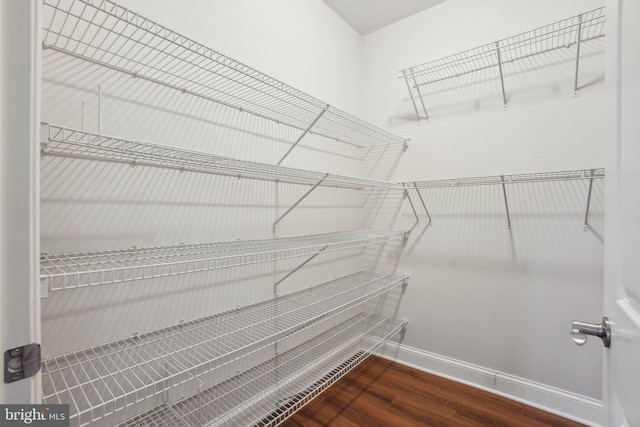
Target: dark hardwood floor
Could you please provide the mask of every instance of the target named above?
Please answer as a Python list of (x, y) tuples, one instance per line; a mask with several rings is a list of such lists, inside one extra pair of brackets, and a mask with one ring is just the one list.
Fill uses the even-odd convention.
[(371, 356), (359, 366), (286, 421), (283, 425), (289, 427), (343, 426), (347, 427), (364, 426), (370, 427), (415, 426), (487, 426), (582, 426), (577, 423), (520, 403), (468, 386), (398, 364), (378, 357)]

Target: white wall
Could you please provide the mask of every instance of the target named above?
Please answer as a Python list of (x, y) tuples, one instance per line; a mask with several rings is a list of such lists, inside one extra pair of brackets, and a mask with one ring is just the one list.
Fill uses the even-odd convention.
[[(411, 322), (403, 344), (413, 352), (398, 353), (401, 360), (432, 369), (436, 356), (488, 371), (489, 382), (477, 381), (460, 368), (450, 375), (592, 423), (599, 423), (597, 402), (601, 397), (601, 346), (596, 342), (579, 349), (569, 338), (571, 319), (600, 319), (603, 266), (603, 182), (595, 182), (591, 211), (591, 231), (582, 232), (588, 181), (507, 186), (513, 228), (508, 231), (502, 189), (497, 186), (422, 190), (434, 221), (431, 227), (425, 229), (426, 215), (411, 236), (397, 270), (411, 274), (411, 282), (400, 310)], [(504, 38), (601, 6), (602, 1), (572, 1), (448, 0), (442, 4), (364, 37), (365, 116), (374, 122), (387, 124), (392, 131), (411, 138), (410, 148), (398, 164), (393, 180), (419, 180), (602, 167), (605, 142), (604, 113), (604, 43), (602, 39), (582, 47), (579, 97), (573, 97), (575, 46), (505, 67), (505, 84), (508, 100), (508, 110), (503, 111), (499, 77), (495, 69), (423, 88), (430, 121), (417, 122), (404, 81), (396, 78), (399, 70)], [(503, 373), (529, 382), (590, 398), (590, 410), (580, 414), (580, 406), (568, 407), (558, 402), (547, 404), (539, 398), (501, 390), (494, 379)], [(412, 225), (414, 218), (405, 200), (402, 211), (381, 213), (372, 223)]]

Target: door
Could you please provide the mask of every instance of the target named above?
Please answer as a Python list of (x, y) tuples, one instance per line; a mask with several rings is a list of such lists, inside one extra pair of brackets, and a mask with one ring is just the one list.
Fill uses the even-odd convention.
[(609, 98), (608, 106), (610, 139), (607, 143), (607, 168), (605, 258), (604, 314), (610, 318), (612, 332), (611, 347), (605, 350), (604, 361), (603, 395), (605, 419), (604, 426), (640, 426), (640, 0), (609, 0), (607, 6), (607, 68), (606, 72)]

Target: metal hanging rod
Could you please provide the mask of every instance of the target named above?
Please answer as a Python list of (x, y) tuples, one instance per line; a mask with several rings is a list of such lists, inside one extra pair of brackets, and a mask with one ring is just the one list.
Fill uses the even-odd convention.
[(72, 423), (84, 426), (163, 393), (182, 384), (195, 381), (209, 373), (269, 347), (289, 337), (311, 335), (309, 329), (324, 324), (330, 327), (334, 320), (373, 299), (406, 284), (408, 276), (395, 276), (370, 273), (357, 273), (307, 289), (256, 304), (112, 342), (45, 360), (42, 369), (43, 403), (69, 404)]
[(599, 168), (597, 169), (591, 169), (548, 172), (519, 174), (490, 176), (435, 180), (408, 182), (404, 183), (405, 188), (434, 188), (485, 185), (493, 185), (512, 184), (532, 182), (557, 181), (592, 179), (601, 179), (605, 177), (605, 168)]
[(321, 101), (284, 83), (122, 7), (109, 0), (44, 0), (43, 17), (43, 47), (50, 49), (167, 87), (205, 99), (266, 119), (295, 128), (305, 133), (312, 133), (360, 147), (391, 143), (407, 143), (404, 139)]
[(321, 250), (328, 252), (361, 247), (404, 239), (407, 234), (403, 231), (376, 231), (367, 230), (339, 232), (297, 237), (198, 244), (184, 244), (168, 246), (53, 255), (44, 253), (41, 256), (41, 280), (44, 291), (56, 291), (177, 275), (255, 264), (298, 257), (313, 256)]
[(229, 426), (252, 425), (275, 426), (344, 376), (406, 327), (407, 321), (393, 321), (364, 314), (358, 314), (316, 337), (255, 367), (201, 392), (183, 399), (172, 405), (163, 404), (118, 426), (123, 427), (165, 425), (206, 425)]
[(245, 178), (297, 184), (314, 185), (322, 179), (322, 186), (358, 189), (367, 188), (395, 188), (399, 186), (393, 183), (362, 178), (337, 175), (254, 162), (245, 161), (202, 152), (97, 134), (43, 123), (41, 131), (43, 153), (48, 154), (128, 163), (161, 167)]
[[(510, 37), (470, 49), (462, 52), (399, 71), (399, 78), (404, 78), (418, 119), (425, 119), (429, 118), (424, 102), (424, 94), (419, 87), (434, 83), (491, 68), (498, 67), (500, 71), (503, 100), (505, 107), (507, 102), (502, 71), (504, 64), (563, 48), (577, 46), (574, 92), (578, 90), (579, 44), (594, 40), (604, 36), (604, 25), (605, 21), (604, 6), (572, 17)], [(416, 99), (420, 102), (423, 111), (419, 111)]]

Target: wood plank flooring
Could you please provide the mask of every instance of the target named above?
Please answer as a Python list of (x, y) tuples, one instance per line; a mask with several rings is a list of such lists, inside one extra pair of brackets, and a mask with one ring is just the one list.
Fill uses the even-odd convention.
[(560, 426), (574, 427), (580, 424), (508, 399), (377, 357), (371, 356), (355, 369), (282, 424), (288, 427), (310, 427), (333, 426), (340, 427), (449, 426)]

